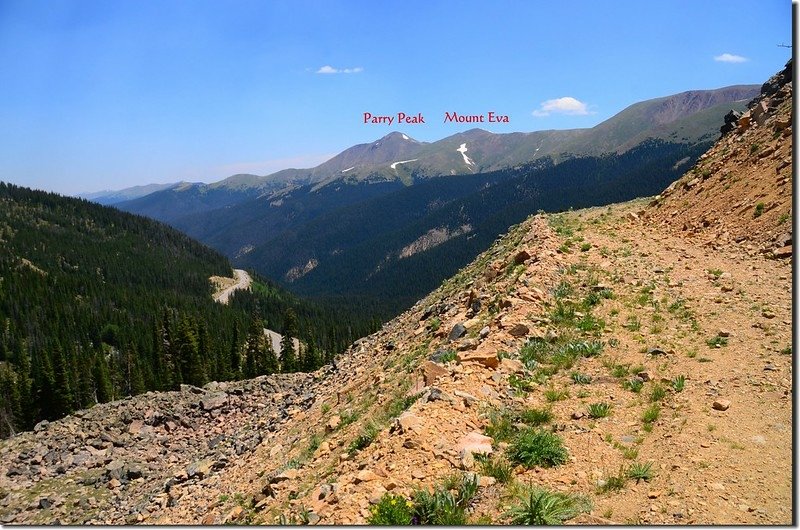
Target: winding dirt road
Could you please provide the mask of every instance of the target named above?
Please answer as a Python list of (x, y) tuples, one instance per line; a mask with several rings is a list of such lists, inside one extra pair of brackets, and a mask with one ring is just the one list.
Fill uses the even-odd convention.
[(249, 289), (252, 281), (250, 275), (245, 270), (237, 269), (233, 269), (235, 284), (225, 287), (218, 291), (213, 295), (213, 299), (217, 302), (224, 304), (228, 304), (230, 295), (236, 290), (242, 289), (243, 290)]

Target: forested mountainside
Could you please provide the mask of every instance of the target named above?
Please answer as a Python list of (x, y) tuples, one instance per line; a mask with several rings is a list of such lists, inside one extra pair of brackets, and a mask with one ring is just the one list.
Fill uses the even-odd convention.
[[(251, 240), (262, 238), (263, 242), (238, 255), (233, 261), (286, 283), (294, 292), (324, 300), (335, 297), (343, 306), (367, 308), (385, 318), (390, 318), (411, 305), (447, 277), (468, 263), (511, 225), (520, 222), (536, 210), (555, 211), (607, 204), (655, 194), (681, 175), (709, 147), (710, 142), (692, 145), (650, 140), (622, 154), (574, 158), (555, 165), (547, 159), (505, 170), (482, 174), (442, 177), (357, 202), (302, 221), (304, 212), (313, 210), (312, 197), (319, 201), (336, 194), (355, 194), (360, 186), (349, 186), (340, 191), (325, 188), (316, 193), (298, 193), (307, 210), (295, 204), (294, 193), (285, 197), (281, 208), (303, 210), (294, 219), (294, 227), (275, 233), (264, 229), (260, 223), (253, 221), (260, 211), (269, 220), (276, 210), (263, 198), (248, 204), (246, 221), (239, 224), (231, 211), (211, 218), (232, 235), (244, 233), (248, 224), (253, 228), (248, 235)], [(209, 241), (213, 245), (222, 244), (220, 236)]]
[[(0, 183), (0, 358), (0, 435), (31, 428), (38, 420), (58, 418), (74, 410), (150, 390), (176, 389), (182, 383), (201, 385), (211, 380), (229, 380), (275, 372), (314, 368), (370, 330), (373, 324), (348, 317), (346, 312), (303, 302), (263, 278), (256, 277), (251, 291), (236, 291), (227, 307), (212, 301), (209, 277), (230, 275), (231, 265), (225, 257), (162, 223), (81, 200)], [(279, 362), (262, 334), (265, 327), (296, 337), (308, 345), (299, 359), (291, 356)]]

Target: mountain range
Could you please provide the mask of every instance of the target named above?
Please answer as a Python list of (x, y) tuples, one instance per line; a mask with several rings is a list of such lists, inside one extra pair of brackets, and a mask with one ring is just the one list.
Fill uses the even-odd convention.
[(350, 147), (317, 167), (308, 169), (288, 169), (266, 176), (239, 174), (212, 184), (183, 183), (114, 205), (120, 209), (162, 220), (224, 253), (236, 263), (290, 285), (295, 292), (314, 297), (343, 297), (387, 318), (410, 304), (464, 264), (501, 233), (537, 209), (554, 210), (576, 205), (591, 206), (656, 193), (675, 178), (718, 137), (724, 116), (730, 109), (743, 110), (748, 100), (758, 95), (758, 85), (739, 85), (713, 90), (691, 91), (637, 103), (592, 128), (497, 134), (475, 128), (431, 143), (418, 141), (399, 131), (391, 133), (375, 141)]

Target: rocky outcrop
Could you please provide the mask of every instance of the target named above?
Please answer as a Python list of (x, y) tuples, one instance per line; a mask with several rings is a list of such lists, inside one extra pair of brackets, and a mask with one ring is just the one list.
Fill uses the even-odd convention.
[(725, 118), (721, 139), (701, 157), (693, 168), (654, 199), (645, 216), (647, 220), (656, 222), (670, 230), (678, 230), (702, 239), (711, 247), (732, 242), (741, 245), (749, 254), (761, 253), (777, 259), (785, 259), (791, 255), (793, 109), (792, 102), (792, 63), (791, 59), (782, 71), (773, 76), (762, 87), (760, 95), (748, 104), (748, 110), (741, 114), (731, 111)]
[(40, 423), (33, 432), (20, 434), (0, 444), (0, 490), (7, 492), (0, 502), (0, 520), (5, 523), (125, 524), (148, 521), (151, 515), (174, 500), (169, 493), (176, 484), (198, 482), (224, 469), (230, 461), (253, 450), (262, 443), (264, 434), (278, 428), (314, 401), (313, 376), (307, 374), (272, 375), (235, 383), (209, 383), (204, 389), (185, 385), (180, 392), (153, 392), (83, 410), (57, 421)]

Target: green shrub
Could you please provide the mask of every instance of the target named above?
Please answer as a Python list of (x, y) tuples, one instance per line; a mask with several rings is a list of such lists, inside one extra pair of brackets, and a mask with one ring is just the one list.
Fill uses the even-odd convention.
[(600, 418), (606, 417), (610, 414), (611, 408), (611, 404), (604, 402), (594, 403), (589, 405), (588, 409), (588, 413), (590, 417), (595, 419)]
[(545, 430), (528, 428), (522, 431), (513, 439), (508, 449), (508, 456), (511, 461), (531, 468), (535, 466), (548, 467), (553, 467), (567, 462), (568, 453), (560, 437), (553, 433)]
[(564, 400), (569, 397), (569, 392), (565, 389), (558, 390), (554, 388), (550, 388), (544, 391), (544, 396), (548, 402), (554, 402)]
[(412, 520), (412, 510), (413, 504), (402, 496), (390, 493), (386, 493), (381, 497), (380, 502), (370, 508), (370, 515), (367, 520), (370, 525), (404, 526), (410, 524)]
[(650, 401), (654, 403), (659, 402), (666, 397), (666, 390), (659, 384), (657, 383), (653, 385), (650, 394)]
[(685, 386), (685, 375), (680, 375), (676, 377), (670, 382), (672, 387), (675, 392), (682, 392)]
[(627, 389), (635, 393), (639, 393), (642, 389), (644, 384), (641, 378), (635, 377), (627, 380), (623, 382), (623, 388)]
[(377, 437), (379, 433), (379, 429), (372, 422), (368, 422), (362, 431), (349, 446), (348, 452), (352, 455), (369, 446)]
[(548, 409), (540, 409), (532, 408), (524, 410), (519, 413), (519, 419), (526, 424), (533, 427), (542, 425), (550, 422), (553, 418), (552, 412)]
[(484, 475), (492, 477), (502, 484), (506, 484), (510, 482), (513, 477), (513, 471), (509, 462), (503, 458), (498, 456), (488, 456), (476, 454), (476, 458), (479, 462), (481, 471)]
[(570, 375), (574, 383), (583, 385), (591, 383), (592, 379), (590, 375), (578, 372), (574, 372)]
[(646, 463), (633, 463), (628, 470), (627, 475), (628, 477), (637, 481), (637, 483), (642, 480), (648, 481), (653, 478), (654, 474), (652, 470), (652, 462), (648, 462)]
[(505, 410), (501, 411), (493, 410), (489, 414), (489, 422), (484, 431), (486, 435), (498, 442), (510, 440), (515, 434), (517, 429), (514, 425), (514, 418), (512, 412)]
[(603, 483), (598, 487), (598, 491), (602, 493), (606, 493), (623, 489), (627, 479), (627, 474), (621, 465), (618, 474), (606, 477), (603, 479)]
[(654, 404), (649, 407), (645, 411), (642, 416), (642, 421), (646, 424), (651, 424), (655, 422), (659, 418), (660, 414), (660, 407), (656, 404)]
[[(433, 492), (426, 490), (417, 490), (413, 495), (413, 503), (412, 518), (415, 524), (428, 525), (462, 526), (467, 523), (466, 509), (477, 492), (477, 475), (463, 475), (459, 484), (454, 488), (449, 488), (455, 484), (446, 484), (437, 486)], [(455, 495), (450, 489), (456, 489)]]
[(590, 510), (590, 504), (588, 500), (571, 495), (554, 492), (539, 488), (528, 487), (518, 497), (518, 502), (512, 506), (506, 514), (512, 525), (560, 525), (582, 512)]

